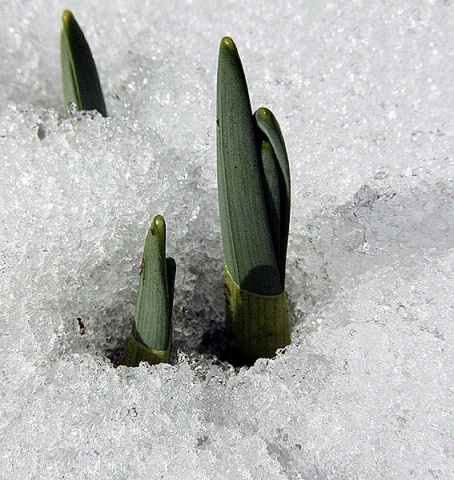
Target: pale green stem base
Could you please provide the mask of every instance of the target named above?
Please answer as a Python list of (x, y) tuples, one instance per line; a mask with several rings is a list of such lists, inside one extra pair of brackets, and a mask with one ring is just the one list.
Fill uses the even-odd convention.
[(241, 289), (232, 278), (225, 266), (225, 285), (227, 325), (233, 337), (239, 355), (246, 362), (251, 364), (259, 358), (272, 358), (275, 354), (277, 349), (285, 347), (291, 343), (289, 312), (286, 292), (273, 296), (260, 295)]
[(147, 347), (140, 342), (136, 340), (135, 336), (132, 333), (129, 338), (128, 345), (125, 352), (123, 360), (120, 364), (130, 367), (137, 367), (142, 361), (146, 361), (151, 365), (162, 363), (169, 363), (171, 352), (171, 347), (164, 351), (151, 349)]

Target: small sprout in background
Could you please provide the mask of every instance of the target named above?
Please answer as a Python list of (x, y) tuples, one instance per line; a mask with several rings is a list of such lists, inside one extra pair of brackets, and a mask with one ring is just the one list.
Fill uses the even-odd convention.
[(65, 104), (65, 112), (70, 114), (74, 105), (76, 110), (96, 110), (103, 116), (107, 116), (106, 108), (97, 69), (88, 44), (82, 31), (71, 11), (65, 9), (62, 16), (63, 28), (61, 32), (61, 60), (64, 98)]
[(175, 259), (165, 256), (166, 238), (166, 227), (164, 219), (161, 215), (156, 215), (153, 221), (147, 235), (141, 267), (138, 295), (132, 331), (122, 364), (131, 367), (138, 366), (140, 362), (145, 361), (151, 364), (156, 364), (169, 361), (171, 353), (172, 327), (171, 316), (173, 303), (176, 268)]
[(238, 360), (251, 365), (259, 357), (273, 358), (277, 350), (291, 343), (289, 313), (285, 288), (285, 272), (290, 213), (290, 172), (284, 140), (278, 122), (270, 110), (261, 107), (252, 115), (246, 79), (237, 49), (231, 37), (224, 37), (221, 42), (219, 54), (217, 84), (217, 151), (218, 189), (225, 267), (226, 309), (227, 324), (235, 344)]

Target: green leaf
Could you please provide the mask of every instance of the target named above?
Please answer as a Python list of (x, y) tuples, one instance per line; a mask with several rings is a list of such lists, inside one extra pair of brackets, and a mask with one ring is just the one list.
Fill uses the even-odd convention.
[(107, 116), (107, 112), (96, 66), (88, 44), (82, 31), (70, 10), (65, 10), (62, 15), (63, 27), (61, 34), (61, 60), (65, 109), (69, 112), (71, 104), (75, 104), (77, 110), (97, 110), (102, 116)]
[[(173, 288), (175, 276), (175, 262), (171, 259), (166, 259), (165, 254), (166, 230), (164, 218), (158, 214), (153, 220), (147, 236), (144, 251), (142, 269), (140, 275), (139, 290), (134, 319), (134, 336), (144, 345), (154, 350), (165, 350), (169, 347), (171, 331), (171, 310), (173, 299)], [(170, 271), (171, 279), (167, 278)]]
[(147, 234), (141, 268), (138, 295), (135, 312), (133, 327), (123, 359), (122, 364), (132, 367), (138, 366), (140, 362), (146, 361), (152, 365), (163, 362), (169, 362), (171, 353), (172, 328), (171, 317), (173, 303), (176, 268), (175, 260), (171, 257), (165, 258), (166, 228), (164, 218), (160, 215), (156, 215)]
[(258, 136), (261, 143), (261, 156), (263, 168), (263, 181), (269, 221), (273, 239), (274, 248), (282, 285), (285, 285), (285, 276), (290, 214), (290, 174), (288, 158), (282, 132), (275, 116), (269, 109), (262, 107), (254, 113), (255, 121), (260, 132)]
[(251, 110), (247, 86), (240, 58), (233, 40), (225, 36), (220, 44), (217, 81), (217, 138), (218, 160), (218, 185), (221, 225), (226, 267), (234, 280), (241, 288), (258, 294), (269, 295), (277, 295), (283, 291), (275, 255), (262, 177), (262, 167), (260, 147), (257, 143), (256, 132), (257, 128)]
[(226, 37), (221, 42), (218, 67), (217, 96), (218, 191), (225, 264), (225, 282), (227, 325), (235, 347), (236, 360), (250, 364), (260, 357), (272, 357), (278, 349), (287, 345), (291, 342), (289, 314), (285, 284), (285, 274), (290, 212), (290, 175), (285, 143), (278, 123), (272, 112), (265, 108), (260, 108), (252, 115), (246, 81), (238, 52), (231, 38)]

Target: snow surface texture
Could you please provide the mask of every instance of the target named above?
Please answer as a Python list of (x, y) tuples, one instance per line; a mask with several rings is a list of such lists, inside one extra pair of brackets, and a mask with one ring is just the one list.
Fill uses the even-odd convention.
[[(451, 1), (434, 0), (295, 2), (70, 0), (10, 1), (0, 5), (1, 306), (1, 434), (0, 478), (5, 479), (436, 479), (454, 478), (453, 403), (453, 166), (451, 161), (453, 95), (453, 37)], [(245, 66), (253, 107), (270, 106), (282, 125), (291, 161), (293, 197), (287, 277), (292, 316), (292, 345), (274, 358), (237, 371), (220, 358), (224, 329), (222, 259), (216, 185), (215, 84), (218, 44), (226, 33), (235, 39)], [(113, 368), (129, 334), (137, 292), (139, 264), (148, 225), (156, 213), (164, 214), (168, 227), (168, 252), (178, 264), (174, 317), (176, 351), (172, 365)], [(84, 114), (64, 119), (58, 45), (62, 9), (70, 8), (83, 28), (97, 62), (110, 118)]]

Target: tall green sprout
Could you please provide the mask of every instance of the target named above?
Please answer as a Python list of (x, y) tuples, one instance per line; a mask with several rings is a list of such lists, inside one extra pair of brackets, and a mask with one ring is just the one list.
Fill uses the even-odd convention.
[(290, 344), (290, 329), (289, 314), (285, 289), (285, 273), (290, 211), (290, 174), (285, 144), (278, 122), (270, 110), (261, 107), (252, 115), (246, 79), (237, 49), (231, 37), (224, 37), (220, 44), (217, 83), (217, 130), (218, 186), (220, 213), (225, 265), (226, 303), (227, 323), (234, 340), (239, 358), (246, 363), (251, 363), (260, 357), (273, 357), (277, 349)]

